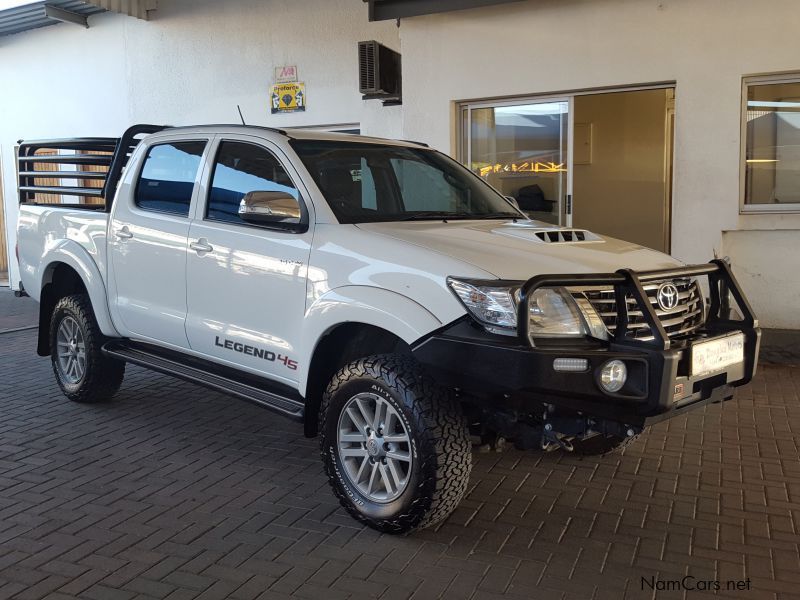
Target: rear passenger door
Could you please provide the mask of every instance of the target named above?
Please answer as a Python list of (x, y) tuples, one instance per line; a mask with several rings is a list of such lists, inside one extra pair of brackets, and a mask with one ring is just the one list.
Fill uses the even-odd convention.
[(117, 326), (123, 335), (179, 348), (189, 348), (185, 329), (186, 313), (186, 270), (187, 242), (193, 205), (199, 185), (209, 139), (175, 139), (158, 140), (148, 147), (140, 170), (123, 187), (113, 208), (108, 246), (110, 258), (111, 309)]
[(278, 147), (260, 138), (231, 135), (218, 138), (189, 235), (189, 250), (187, 266), (187, 333), (192, 350), (221, 363), (240, 368), (289, 384), (297, 382), (298, 362), (297, 344), (305, 309), (307, 272), (313, 229), (302, 232), (293, 231), (276, 224), (268, 226), (248, 224), (238, 216), (239, 203), (246, 193), (254, 191), (281, 191), (290, 193), (304, 205), (308, 221), (313, 224), (312, 206), (303, 200), (298, 176)]

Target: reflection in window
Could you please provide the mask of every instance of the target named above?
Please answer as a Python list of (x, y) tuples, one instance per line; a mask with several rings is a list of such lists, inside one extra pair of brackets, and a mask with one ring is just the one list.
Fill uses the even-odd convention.
[(444, 180), (444, 172), (430, 165), (415, 160), (391, 159), (391, 163), (400, 188), (403, 192), (403, 203), (406, 211), (423, 211), (427, 210), (440, 211), (460, 211), (458, 190)]
[(747, 103), (745, 119), (745, 204), (777, 207), (789, 204), (800, 204), (800, 82), (765, 84), (748, 84), (747, 89)]
[(569, 103), (556, 101), (474, 108), (463, 113), (466, 120), (463, 131), (469, 140), (463, 157), (470, 168), (504, 195), (514, 197), (522, 210), (532, 218), (555, 223), (559, 222), (560, 202), (566, 192), (568, 125)]
[(424, 148), (372, 143), (318, 140), (291, 140), (291, 144), (314, 179), (326, 200), (341, 223), (353, 223), (391, 221), (414, 219), (442, 219), (442, 213), (450, 213), (453, 218), (513, 218), (520, 215), (500, 195), (473, 176), (454, 160), (440, 153)]
[(136, 188), (135, 202), (140, 208), (184, 216), (188, 216), (195, 181), (202, 155), (206, 145), (206, 141), (192, 141), (157, 145), (150, 148)]
[(240, 202), (246, 193), (256, 191), (280, 191), (288, 193), (298, 199), (299, 194), (287, 173), (275, 156), (262, 147), (247, 143), (227, 141), (221, 143), (215, 166), (212, 185), (205, 216), (210, 219), (242, 224), (242, 221), (238, 213)]

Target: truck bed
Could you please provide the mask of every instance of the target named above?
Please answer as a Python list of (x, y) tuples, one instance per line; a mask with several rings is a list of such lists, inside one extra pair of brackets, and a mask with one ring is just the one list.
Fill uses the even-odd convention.
[(48, 265), (42, 262), (42, 258), (58, 246), (67, 254), (89, 256), (103, 275), (107, 272), (106, 267), (107, 254), (106, 249), (106, 240), (109, 215), (105, 212), (88, 210), (84, 208), (64, 207), (56, 204), (50, 205), (21, 204), (19, 208), (18, 235), (17, 239), (21, 280), (24, 288), (32, 298), (38, 301), (43, 282), (48, 275), (47, 271)]

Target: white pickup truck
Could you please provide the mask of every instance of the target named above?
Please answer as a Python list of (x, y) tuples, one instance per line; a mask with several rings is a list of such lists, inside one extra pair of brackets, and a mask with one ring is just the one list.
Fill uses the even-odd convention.
[(468, 488), (472, 438), (512, 440), (519, 447), (601, 454), (624, 446), (650, 424), (733, 396), (733, 388), (751, 380), (756, 367), (760, 333), (754, 315), (725, 261), (686, 267), (667, 255), (583, 230), (561, 228), (528, 219), (513, 203), (454, 160), (421, 144), (345, 135), (239, 126), (172, 128), (136, 125), (119, 138), (84, 138), (21, 143), (18, 158), (20, 203), (17, 250), (23, 290), (40, 303), (38, 354), (51, 357), (55, 378), (68, 399), (80, 402), (107, 401), (120, 388), (128, 361), (248, 400), (303, 422), (306, 436), (320, 435), (322, 459), (334, 493), (355, 518), (382, 531), (398, 533), (438, 523), (456, 507)]

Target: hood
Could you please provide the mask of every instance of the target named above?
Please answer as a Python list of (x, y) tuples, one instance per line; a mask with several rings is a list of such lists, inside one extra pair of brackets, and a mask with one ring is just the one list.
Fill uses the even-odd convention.
[[(535, 275), (558, 273), (562, 274), (612, 272), (622, 268), (649, 270), (674, 267), (683, 264), (665, 254), (632, 243), (585, 232), (585, 241), (561, 241), (564, 237), (556, 233), (577, 230), (552, 226), (535, 221), (514, 222), (493, 220), (481, 221), (466, 221), (454, 220), (449, 222), (435, 221), (365, 223), (357, 225), (360, 229), (406, 242), (473, 265), (501, 279), (526, 280)], [(544, 241), (554, 237), (557, 241)]]

